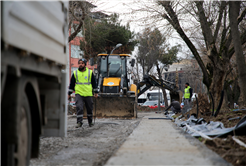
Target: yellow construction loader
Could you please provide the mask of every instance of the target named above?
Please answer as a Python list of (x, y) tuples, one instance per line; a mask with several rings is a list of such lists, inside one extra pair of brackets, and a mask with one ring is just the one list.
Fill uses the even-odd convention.
[[(131, 79), (127, 70), (127, 59), (130, 59), (130, 55), (126, 54), (99, 54), (98, 57), (97, 69), (95, 73), (98, 86), (99, 93), (98, 98), (94, 100), (94, 110), (93, 115), (98, 118), (111, 117), (123, 118), (127, 119), (132, 118), (137, 118), (137, 98), (152, 86), (156, 86), (170, 90), (171, 99), (175, 99), (181, 101), (182, 94), (175, 85), (174, 83), (163, 80), (156, 79), (155, 76), (145, 75), (142, 81), (135, 84), (133, 84), (133, 81), (130, 81)], [(130, 61), (132, 67), (134, 66), (135, 58)]]
[[(128, 118), (132, 118), (137, 117), (137, 112), (136, 107), (137, 105), (136, 100), (137, 102), (136, 96), (137, 98), (136, 92), (137, 86), (134, 84), (130, 84), (130, 79), (127, 70), (127, 59), (131, 57), (127, 54), (99, 54), (98, 59), (96, 77), (98, 86), (99, 96), (94, 102), (94, 108), (96, 117), (113, 117)], [(134, 66), (135, 59), (131, 59), (131, 65)]]

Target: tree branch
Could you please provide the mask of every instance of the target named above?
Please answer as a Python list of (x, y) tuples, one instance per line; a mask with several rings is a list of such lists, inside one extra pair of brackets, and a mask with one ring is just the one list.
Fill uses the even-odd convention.
[(222, 0), (220, 8), (218, 21), (216, 27), (216, 29), (214, 33), (214, 38), (216, 41), (218, 34), (219, 30), (221, 26), (221, 22), (222, 18), (224, 12), (223, 12), (226, 6), (226, 3), (227, 2), (223, 1)]
[(238, 24), (242, 21), (246, 14), (246, 9), (245, 7), (242, 13), (241, 13), (237, 19), (238, 20)]
[[(222, 55), (223, 50), (224, 51), (228, 52), (227, 51), (230, 45), (232, 39), (231, 36), (228, 36), (226, 40), (226, 35), (229, 29), (229, 25), (228, 28), (226, 24), (227, 18), (227, 12), (228, 11), (224, 10), (224, 23), (222, 33), (221, 35), (220, 48), (219, 54)], [(228, 54), (223, 54), (226, 55)]]
[(83, 24), (83, 22), (80, 22), (79, 26), (77, 28), (69, 37), (69, 42), (73, 40), (79, 32)]
[[(228, 48), (229, 48), (230, 44), (231, 44), (232, 40), (231, 32), (229, 32), (229, 36), (227, 38), (225, 42), (225, 47)], [(243, 19), (246, 14), (246, 7), (237, 19), (238, 20), (237, 23), (239, 24)], [(245, 32), (241, 34), (241, 43), (242, 45), (246, 43), (246, 31), (243, 31)], [(228, 56), (230, 59), (233, 55), (235, 51), (233, 46), (228, 52)]]
[(203, 6), (203, 2), (201, 1), (197, 1), (199, 2), (195, 2), (198, 9), (198, 14), (200, 21), (201, 26), (203, 35), (204, 37), (207, 49), (208, 50), (210, 49), (210, 45), (215, 43), (215, 41), (213, 39), (212, 32), (210, 27), (207, 21), (207, 18), (206, 18)]
[(163, 6), (167, 12), (169, 16), (169, 17), (165, 14), (166, 15), (162, 15), (174, 28), (179, 34), (181, 37), (185, 42), (193, 54), (202, 70), (204, 76), (204, 80), (203, 81), (205, 85), (209, 88), (211, 80), (210, 81), (209, 75), (203, 62), (197, 50), (193, 44), (186, 35), (180, 25), (176, 14), (173, 10), (170, 4), (170, 2), (166, 2), (162, 1), (161, 3), (158, 3)]
[(74, 6), (72, 10), (73, 10), (72, 12), (71, 10), (72, 16), (73, 16), (71, 21), (73, 22), (75, 18), (76, 21), (79, 21), (79, 24), (76, 29), (74, 25), (73, 29), (74, 27), (74, 32), (69, 36), (68, 40), (69, 42), (72, 41), (81, 30), (82, 27), (84, 23), (84, 21), (87, 15), (86, 11), (86, 7), (83, 5), (86, 5), (86, 3), (82, 1), (79, 1), (80, 6), (82, 11), (82, 18), (80, 19), (77, 18), (74, 13), (74, 12)]

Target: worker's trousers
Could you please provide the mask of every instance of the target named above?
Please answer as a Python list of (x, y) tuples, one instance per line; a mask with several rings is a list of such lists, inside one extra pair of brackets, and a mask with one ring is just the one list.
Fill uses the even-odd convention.
[(189, 105), (190, 107), (190, 103), (189, 99), (184, 99), (184, 106)]
[(83, 109), (84, 107), (84, 103), (87, 111), (87, 117), (89, 125), (91, 122), (92, 124), (93, 110), (93, 98), (92, 96), (86, 97), (80, 96), (79, 94), (75, 94), (75, 102), (77, 113), (77, 123), (81, 122), (82, 124), (84, 111)]

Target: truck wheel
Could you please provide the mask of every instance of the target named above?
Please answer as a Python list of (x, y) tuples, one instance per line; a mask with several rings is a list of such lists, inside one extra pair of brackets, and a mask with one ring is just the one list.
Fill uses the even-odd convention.
[(18, 143), (15, 147), (14, 153), (13, 154), (15, 165), (21, 165), (19, 166), (29, 165), (31, 148), (31, 124), (30, 109), (28, 101), (28, 99), (25, 93), (17, 95), (21, 96), (21, 102), (19, 107), (19, 117), (17, 127), (18, 125)]

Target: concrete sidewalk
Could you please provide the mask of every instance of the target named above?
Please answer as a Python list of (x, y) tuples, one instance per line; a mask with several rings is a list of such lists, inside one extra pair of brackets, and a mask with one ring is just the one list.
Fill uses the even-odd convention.
[(220, 166), (231, 165), (196, 139), (186, 134), (182, 130), (177, 128), (174, 123), (169, 120), (157, 119), (151, 120), (148, 118), (165, 118), (164, 114), (157, 114), (153, 113), (153, 114), (143, 117), (143, 118), (138, 126), (118, 150), (108, 161), (105, 165), (217, 165), (215, 166), (222, 165)]

